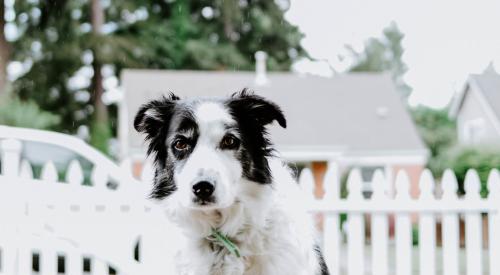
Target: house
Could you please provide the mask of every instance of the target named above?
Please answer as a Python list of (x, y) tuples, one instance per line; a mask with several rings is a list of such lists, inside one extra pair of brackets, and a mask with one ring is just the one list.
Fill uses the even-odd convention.
[[(420, 172), (426, 164), (428, 153), (389, 75), (385, 74), (360, 73), (339, 75), (329, 78), (285, 72), (266, 72), (264, 64), (257, 62), (257, 72), (211, 71), (124, 70), (121, 76), (124, 99), (120, 105), (119, 118), (119, 136), (122, 157), (132, 157), (138, 171), (145, 154), (143, 138), (135, 132), (132, 125), (134, 116), (140, 105), (149, 100), (171, 91), (182, 97), (201, 96), (218, 96), (229, 95), (247, 86), (257, 93), (278, 103), (284, 111), (288, 121), (286, 130), (274, 125), (270, 129), (274, 143), (287, 161), (295, 163), (298, 168), (310, 167), (316, 179), (316, 196), (322, 196), (322, 178), (329, 162), (334, 161), (342, 168), (360, 167), (365, 181), (369, 181), (376, 168), (384, 169), (389, 177), (393, 178), (398, 169), (406, 169), (409, 173), (415, 191)], [(370, 186), (366, 186), (366, 190), (370, 191)]]
[(450, 110), (450, 117), (455, 118), (457, 122), (457, 134), (459, 142), (464, 145), (489, 145), (500, 146), (500, 76), (491, 66), (482, 74), (474, 75), (470, 75), (463, 89), (454, 97)]

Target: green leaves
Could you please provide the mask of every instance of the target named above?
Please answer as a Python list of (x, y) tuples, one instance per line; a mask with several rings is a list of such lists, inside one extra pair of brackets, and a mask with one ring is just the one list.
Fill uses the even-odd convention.
[(403, 77), (407, 70), (407, 65), (403, 62), (402, 57), (404, 50), (402, 46), (402, 42), (404, 35), (399, 29), (394, 22), (383, 30), (383, 38), (370, 38), (365, 43), (363, 52), (357, 52), (351, 47), (347, 48), (355, 62), (348, 71), (355, 72), (390, 72), (398, 90), (400, 91), (403, 97), (408, 97), (411, 92), (411, 88), (404, 82)]
[(448, 109), (437, 110), (426, 107), (418, 107), (410, 111), (420, 135), (430, 151), (430, 158), (428, 164), (429, 169), (431, 170), (435, 177), (440, 177), (446, 168), (448, 168), (447, 153), (456, 143), (456, 123), (448, 117)]
[(5, 125), (18, 127), (42, 129), (50, 129), (61, 121), (59, 116), (40, 110), (37, 104), (32, 101), (23, 102), (16, 98), (10, 98), (4, 95), (0, 100), (0, 124)]

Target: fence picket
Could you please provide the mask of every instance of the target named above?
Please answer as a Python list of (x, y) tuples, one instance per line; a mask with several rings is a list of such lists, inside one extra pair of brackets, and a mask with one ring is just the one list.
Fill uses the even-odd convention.
[(488, 200), (495, 203), (498, 206), (497, 211), (489, 213), (488, 217), (488, 221), (489, 229), (488, 227), (489, 237), (489, 258), (490, 274), (500, 274), (500, 261), (497, 259), (500, 259), (500, 234), (497, 232), (500, 232), (500, 209), (499, 205), (500, 197), (500, 174), (498, 170), (495, 169), (490, 172), (488, 179), (488, 187), (489, 191)]
[(56, 168), (53, 162), (51, 161), (49, 161), (43, 166), (41, 174), (41, 179), (44, 180), (53, 182), (57, 182), (58, 180), (58, 173)]
[[(339, 213), (331, 213), (333, 214), (326, 215), (324, 219), (324, 251), (325, 259), (331, 275), (340, 275), (340, 257), (341, 245), (340, 226)], [(324, 178), (324, 184), (325, 194), (322, 200), (334, 203), (340, 200), (340, 187), (339, 168), (336, 163), (332, 162), (328, 164), (328, 168)]]
[[(396, 216), (395, 227), (396, 249), (396, 274), (401, 275), (410, 275), (412, 271), (412, 233), (410, 213), (401, 213)], [(405, 170), (400, 170), (396, 177), (396, 192), (395, 201), (406, 201), (411, 200), (410, 193), (410, 183), (408, 175)]]
[(40, 250), (40, 275), (52, 275), (57, 274), (57, 255), (53, 246), (52, 248), (52, 244), (44, 241)]
[(23, 159), (21, 163), (19, 177), (23, 179), (33, 179), (33, 170), (31, 164), (25, 159)]
[(108, 275), (109, 273), (109, 268), (107, 264), (100, 259), (94, 258), (92, 260), (92, 275)]
[(77, 160), (72, 160), (69, 165), (66, 177), (66, 182), (73, 185), (80, 185), (83, 183), (84, 179), (83, 172), (79, 161)]
[(19, 140), (11, 139), (5, 139), (0, 142), (0, 151), (1, 155), (0, 156), (2, 161), (1, 174), (8, 176), (16, 176), (19, 174), (20, 156), (21, 156), (22, 144)]
[(76, 251), (76, 249), (74, 250), (68, 251), (65, 256), (67, 269), (65, 274), (72, 275), (82, 275), (83, 273), (83, 258), (81, 254)]
[[(21, 242), (22, 244), (18, 246), (18, 262), (17, 266), (18, 274), (32, 274), (32, 252), (30, 248), (28, 242), (27, 244), (25, 240)], [(1, 271), (0, 274), (2, 274)]]
[[(364, 217), (362, 213), (349, 213), (347, 220), (347, 263), (348, 275), (364, 275), (364, 255), (365, 233)], [(349, 191), (347, 199), (350, 203), (355, 204), (363, 201), (362, 190), (362, 178), (359, 169), (354, 169), (350, 172), (347, 183)]]
[(127, 177), (133, 178), (134, 177), (133, 173), (132, 164), (132, 160), (129, 158), (124, 158), (119, 165), (119, 170), (120, 168), (121, 173)]
[[(446, 212), (442, 214), (442, 229), (443, 251), (443, 269), (444, 275), (458, 275), (459, 273), (458, 259), (459, 245), (459, 221), (458, 214), (454, 212)], [(443, 196), (442, 196), (441, 200), (449, 203), (458, 202), (457, 194), (458, 184), (454, 173), (448, 168), (444, 173), (442, 181)]]
[(12, 236), (12, 232), (8, 232), (7, 230), (3, 230), (0, 227), (0, 234), (3, 234), (0, 237), (0, 248), (2, 264), (0, 274), (10, 275), (15, 274), (16, 266), (16, 246), (14, 240), (10, 240), (5, 237)]
[(100, 188), (105, 189), (106, 187), (107, 181), (108, 179), (106, 171), (100, 167), (94, 167), (91, 174), (91, 181), (93, 186), (97, 188)]
[[(420, 249), (419, 251), (420, 255), (419, 259), (420, 275), (436, 275), (436, 270), (435, 266), (436, 262), (436, 230), (435, 215), (432, 213), (421, 213), (419, 219), (419, 243)], [(419, 201), (424, 204), (427, 203), (431, 203), (435, 201), (434, 190), (435, 183), (432, 175), (430, 171), (427, 169), (422, 172), (419, 184), (420, 192)]]
[(315, 199), (314, 192), (315, 187), (314, 184), (314, 178), (312, 173), (310, 169), (308, 168), (304, 168), (306, 169), (303, 169), (299, 177), (299, 183), (302, 189), (306, 194), (307, 198), (313, 199), (314, 200)]
[[(372, 234), (371, 238), (372, 244), (372, 264), (373, 274), (382, 275), (388, 275), (388, 232), (389, 234), (388, 225), (388, 218), (386, 213), (377, 212), (377, 213), (372, 214)], [(374, 174), (372, 182), (373, 190), (372, 201), (376, 203), (385, 203), (387, 200), (387, 181), (382, 171), (378, 169)]]
[[(465, 218), (466, 256), (466, 262), (467, 274), (470, 275), (482, 274), (482, 226), (481, 213), (477, 212), (465, 212)], [(481, 185), (479, 177), (475, 170), (471, 169), (467, 171), (465, 179), (465, 188), (466, 192), (465, 197), (466, 202), (465, 203), (476, 202), (480, 200), (480, 193)]]

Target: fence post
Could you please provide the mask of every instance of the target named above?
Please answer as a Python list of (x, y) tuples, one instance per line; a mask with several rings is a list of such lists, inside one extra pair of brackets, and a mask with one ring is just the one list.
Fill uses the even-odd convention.
[[(0, 230), (0, 243), (2, 262), (2, 271), (5, 274), (16, 274), (16, 265), (18, 246), (16, 238), (17, 238), (17, 223), (23, 208), (23, 202), (22, 198), (16, 197), (15, 192), (14, 195), (0, 194), (0, 215), (2, 219)], [(7, 139), (0, 141), (0, 149), (2, 164), (2, 168), (1, 175), (15, 179), (18, 178), (20, 166), (20, 156), (22, 148), (22, 144), (19, 140), (11, 139)], [(7, 183), (17, 183), (13, 180), (7, 180)], [(0, 184), (5, 184), (6, 182), (0, 182)]]
[(19, 140), (11, 139), (7, 139), (0, 141), (2, 164), (2, 175), (7, 176), (15, 177), (19, 175), (20, 157), (22, 148), (22, 144)]
[[(387, 213), (377, 212), (372, 214), (371, 238), (372, 246), (372, 264), (373, 274), (382, 275), (388, 275), (388, 234), (389, 234)], [(381, 170), (376, 170), (372, 180), (373, 193), (371, 199), (374, 203), (383, 204), (388, 201), (388, 182)]]
[[(347, 249), (347, 267), (349, 275), (363, 275), (365, 270), (364, 263), (364, 255), (365, 233), (364, 216), (362, 212), (355, 212), (353, 213), (349, 213), (347, 221), (347, 233), (348, 238)], [(347, 181), (349, 192), (347, 199), (351, 205), (362, 203), (364, 199), (362, 193), (362, 178), (359, 169), (353, 169), (350, 173)]]
[[(481, 214), (478, 212), (466, 212), (465, 216), (466, 252), (466, 266), (468, 275), (482, 274), (482, 223)], [(465, 181), (465, 188), (466, 192), (465, 196), (466, 204), (475, 203), (481, 201), (480, 194), (481, 185), (479, 177), (476, 171), (472, 169), (469, 169), (466, 174)]]
[[(419, 236), (420, 260), (419, 258), (420, 266), (420, 275), (432, 275), (436, 274), (436, 257), (435, 259), (436, 251), (436, 232), (435, 213), (421, 213), (419, 219)], [(423, 172), (420, 178), (419, 187), (420, 190), (419, 203), (423, 205), (429, 203), (435, 202), (434, 190), (435, 184), (431, 171), (427, 169), (423, 171)]]
[[(339, 213), (332, 213), (326, 215), (324, 218), (324, 227), (323, 231), (324, 241), (323, 247), (326, 263), (329, 269), (331, 275), (340, 275), (340, 252), (341, 246)], [(339, 168), (336, 162), (329, 162), (327, 171), (323, 182), (325, 193), (323, 201), (334, 203), (338, 202), (340, 199), (340, 187)]]
[[(446, 212), (442, 214), (442, 229), (443, 251), (447, 251), (443, 255), (443, 267), (444, 275), (458, 275), (459, 273), (458, 265), (459, 239), (459, 223), (458, 214), (454, 212)], [(457, 180), (453, 171), (448, 168), (444, 173), (442, 181), (443, 195), (441, 200), (452, 204), (458, 202), (457, 193), (458, 185)]]
[(494, 203), (496, 207), (492, 212), (488, 213), (489, 235), (489, 249), (490, 274), (500, 274), (500, 261), (497, 259), (500, 259), (500, 234), (499, 236), (500, 228), (500, 174), (498, 170), (495, 169), (490, 172), (488, 179), (488, 187), (489, 191), (488, 200)]

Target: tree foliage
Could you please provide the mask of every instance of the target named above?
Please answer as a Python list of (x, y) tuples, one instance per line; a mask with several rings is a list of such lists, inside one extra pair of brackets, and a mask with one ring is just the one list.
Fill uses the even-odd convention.
[(430, 156), (428, 166), (436, 177), (440, 177), (445, 169), (450, 167), (445, 166), (448, 164), (447, 159), (448, 158), (447, 153), (456, 143), (456, 123), (449, 118), (447, 109), (438, 110), (421, 106), (411, 110), (411, 113), (420, 135), (430, 151)]
[(440, 109), (438, 110), (426, 107), (420, 106), (410, 111), (412, 112), (412, 116), (423, 139), (430, 151), (432, 156), (437, 156), (450, 148), (456, 143), (456, 122), (449, 118), (447, 109)]
[[(43, 109), (60, 114), (62, 120), (57, 129), (72, 133), (81, 125), (89, 126), (96, 107), (92, 101), (93, 89), (90, 81), (94, 73), (92, 63), (97, 60), (102, 65), (104, 77), (117, 76), (123, 68), (141, 68), (211, 70), (253, 70), (254, 53), (260, 49), (268, 53), (268, 66), (270, 70), (288, 70), (294, 60), (306, 54), (300, 45), (302, 34), (284, 19), (285, 1), (247, 0), (235, 1), (213, 0), (184, 0), (152, 1), (140, 0), (102, 1), (105, 17), (102, 34), (98, 35), (92, 32), (90, 0), (47, 0), (42, 1), (16, 1), (14, 6), (16, 15), (14, 23), (19, 33), (13, 44), (12, 60), (23, 63), (26, 70), (13, 84), (14, 92), (24, 100), (32, 99)], [(111, 108), (111, 124), (116, 125), (116, 111)]]
[(402, 58), (405, 49), (402, 46), (402, 42), (404, 35), (399, 29), (397, 25), (393, 22), (383, 30), (383, 38), (371, 38), (366, 41), (362, 52), (358, 52), (351, 47), (348, 48), (354, 61), (349, 71), (354, 72), (389, 72), (398, 89), (404, 97), (408, 97), (411, 92), (411, 88), (405, 82), (403, 78), (404, 75), (407, 71), (407, 67)]
[(5, 95), (0, 96), (0, 125), (5, 125), (19, 127), (41, 129), (50, 129), (59, 123), (61, 117), (41, 110), (35, 102), (31, 101), (22, 101), (17, 98), (8, 96), (6, 93)]

